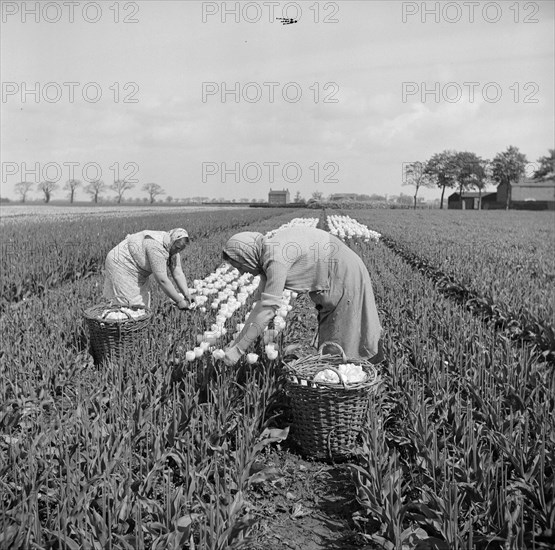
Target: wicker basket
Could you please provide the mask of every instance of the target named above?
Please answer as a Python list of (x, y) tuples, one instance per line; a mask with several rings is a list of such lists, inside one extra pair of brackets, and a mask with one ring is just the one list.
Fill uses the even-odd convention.
[[(124, 355), (128, 355), (140, 340), (144, 339), (153, 314), (148, 308), (135, 306), (115, 306), (100, 304), (84, 311), (83, 316), (88, 327), (90, 337), (91, 351), (95, 364), (98, 365), (109, 359), (119, 361)], [(145, 309), (145, 314), (139, 317), (133, 317), (121, 309), (125, 308), (130, 309)], [(110, 312), (126, 313), (127, 318), (119, 320), (103, 318)]]
[[(358, 435), (364, 424), (369, 404), (371, 393), (376, 391), (379, 383), (379, 378), (376, 368), (368, 361), (348, 360), (341, 346), (332, 342), (326, 342), (319, 347), (318, 354), (295, 360), (284, 367), (287, 376), (286, 391), (290, 398), (293, 419), (292, 426), (292, 436), (304, 455), (320, 459), (335, 459), (345, 457), (353, 453)], [(362, 382), (347, 384), (335, 366), (346, 363), (360, 364), (367, 377)], [(342, 383), (313, 382), (315, 375), (325, 369), (333, 370), (339, 377)], [(323, 355), (322, 351), (327, 346), (334, 346), (341, 351), (341, 355)]]

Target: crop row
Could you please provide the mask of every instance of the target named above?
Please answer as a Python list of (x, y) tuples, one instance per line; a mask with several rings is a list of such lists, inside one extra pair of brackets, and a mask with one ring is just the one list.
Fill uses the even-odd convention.
[[(439, 291), (478, 315), (486, 322), (491, 322), (508, 337), (516, 341), (523, 341), (540, 349), (545, 360), (552, 364), (555, 360), (555, 330), (552, 318), (539, 318), (530, 310), (522, 307), (514, 311), (507, 302), (495, 301), (492, 293), (476, 290), (479, 285), (465, 277), (463, 272), (457, 272), (458, 263), (454, 262), (455, 268), (446, 263), (441, 267), (420, 251), (416, 252), (414, 247), (402, 240), (398, 241), (387, 235), (381, 236), (382, 242), (411, 265), (432, 280)], [(526, 288), (527, 292), (541, 297), (541, 303), (549, 310), (550, 295), (554, 295), (552, 289), (545, 287), (542, 295), (541, 287), (534, 286), (530, 280)], [(481, 266), (483, 262), (482, 256), (473, 257), (472, 267)], [(515, 285), (512, 277), (507, 277), (507, 286)], [(359, 234), (356, 238), (367, 240), (366, 234)], [(530, 242), (530, 248), (536, 249), (535, 242)], [(468, 269), (468, 262), (463, 266)], [(512, 300), (513, 306), (516, 300)]]
[(552, 212), (493, 212), (451, 211), (434, 212), (433, 217), (421, 211), (351, 211), (352, 216), (372, 229), (378, 231), (408, 252), (414, 254), (477, 295), (514, 313), (517, 318), (525, 317), (545, 326), (552, 325), (555, 317), (555, 257), (553, 250), (555, 219)]
[(414, 270), (385, 245), (356, 242), (350, 245), (364, 258), (372, 277), (385, 331), (384, 344), (389, 361), (383, 373), (385, 383), (372, 408), (359, 459), (352, 467), (358, 490), (358, 499), (364, 510), (356, 520), (368, 539), (387, 549), (401, 548), (403, 544), (415, 547), (419, 541), (440, 549), (494, 548), (548, 548), (552, 541), (550, 530), (555, 518), (554, 479), (555, 433), (555, 378), (549, 367), (525, 347), (518, 349), (492, 326), (488, 327), (454, 302), (439, 295), (432, 282)]
[(421, 257), (389, 237), (385, 237), (368, 229), (348, 216), (327, 216), (327, 225), (339, 228), (338, 235), (353, 243), (352, 239), (367, 242), (371, 239), (368, 235), (373, 234), (374, 240), (379, 240), (410, 265), (413, 269), (417, 270), (433, 282), (437, 290), (441, 293), (480, 317), (485, 322), (490, 322), (507, 337), (515, 341), (523, 342), (540, 350), (544, 359), (551, 364), (555, 364), (555, 331), (551, 323), (547, 324), (543, 321), (532, 318), (530, 313), (522, 312), (518, 314), (509, 310), (505, 304), (496, 304), (489, 295), (481, 296), (463, 285), (452, 276), (448, 275), (434, 265), (431, 261)]
[(541, 350), (543, 358), (551, 364), (555, 364), (555, 331), (552, 324), (543, 320), (534, 319), (530, 313), (521, 310), (519, 314), (509, 310), (505, 304), (495, 303), (489, 294), (482, 296), (470, 290), (453, 277), (446, 274), (435, 267), (428, 261), (411, 252), (386, 236), (381, 241), (402, 258), (413, 268), (421, 272), (435, 284), (437, 290), (482, 318), (486, 322), (492, 322), (496, 329), (503, 332), (507, 337), (515, 341), (524, 342)]

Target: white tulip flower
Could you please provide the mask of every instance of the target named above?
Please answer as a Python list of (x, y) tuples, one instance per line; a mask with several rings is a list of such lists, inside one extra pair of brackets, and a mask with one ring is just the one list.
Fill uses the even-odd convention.
[(212, 352), (212, 355), (215, 360), (220, 360), (224, 358), (225, 356), (225, 351), (221, 349), (217, 349)]
[(257, 354), (253, 353), (249, 353), (248, 355), (247, 353), (246, 359), (248, 364), (253, 364), (257, 362), (259, 358), (259, 357)]

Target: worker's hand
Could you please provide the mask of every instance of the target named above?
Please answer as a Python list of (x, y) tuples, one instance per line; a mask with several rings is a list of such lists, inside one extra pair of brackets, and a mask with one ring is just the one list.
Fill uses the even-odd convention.
[(190, 309), (190, 302), (185, 299), (181, 299), (180, 301), (176, 303), (176, 307), (181, 310), (186, 310)]
[(226, 366), (232, 366), (236, 364), (239, 360), (241, 356), (241, 352), (239, 350), (236, 346), (230, 346), (224, 350), (225, 354), (223, 360)]

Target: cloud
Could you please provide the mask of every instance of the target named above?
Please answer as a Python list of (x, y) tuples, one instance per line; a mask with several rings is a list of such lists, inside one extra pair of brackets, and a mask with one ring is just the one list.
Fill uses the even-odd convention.
[[(13, 24), (15, 17), (3, 30), (2, 79), (15, 82), (56, 81), (101, 82), (104, 93), (100, 103), (3, 103), (2, 108), (2, 155), (4, 160), (100, 162), (105, 168), (115, 163), (140, 162), (140, 180), (160, 181), (173, 196), (197, 195), (199, 187), (218, 196), (248, 195), (249, 186), (200, 182), (202, 162), (302, 162), (305, 172), (296, 187), (313, 191), (317, 186), (307, 166), (336, 162), (340, 167), (341, 184), (353, 192), (381, 192), (400, 185), (401, 161), (424, 159), (446, 148), (465, 149), (489, 157), (513, 142), (534, 158), (553, 144), (553, 72), (552, 3), (542, 3), (538, 24), (513, 23), (514, 8), (504, 10), (505, 18), (498, 25), (481, 22), (474, 24), (422, 24), (418, 16), (403, 24), (399, 2), (338, 2), (337, 24), (314, 23), (315, 10), (320, 9), (320, 21), (332, 11), (321, 4), (303, 3), (303, 19), (296, 25), (234, 23), (222, 24), (218, 16), (202, 24), (200, 2), (140, 3), (137, 25), (117, 25), (108, 19), (114, 12), (106, 9), (106, 19), (98, 24)], [(502, 101), (490, 104), (479, 95), (472, 103), (465, 97), (456, 103), (419, 94), (402, 99), (402, 82), (414, 82), (419, 86), (469, 81), (498, 81), (504, 90)], [(221, 93), (201, 100), (203, 81), (226, 86), (256, 82), (262, 87), (263, 97), (254, 103), (241, 94), (237, 103), (231, 94), (222, 102)], [(515, 83), (537, 82), (539, 104), (514, 103), (509, 88)], [(299, 103), (284, 100), (282, 87), (293, 82), (303, 91)], [(136, 82), (138, 103), (126, 103), (125, 83)], [(268, 101), (264, 82), (278, 82), (275, 101)], [(120, 102), (115, 103), (110, 85), (120, 85)], [(250, 187), (253, 194), (266, 194), (265, 183)]]

